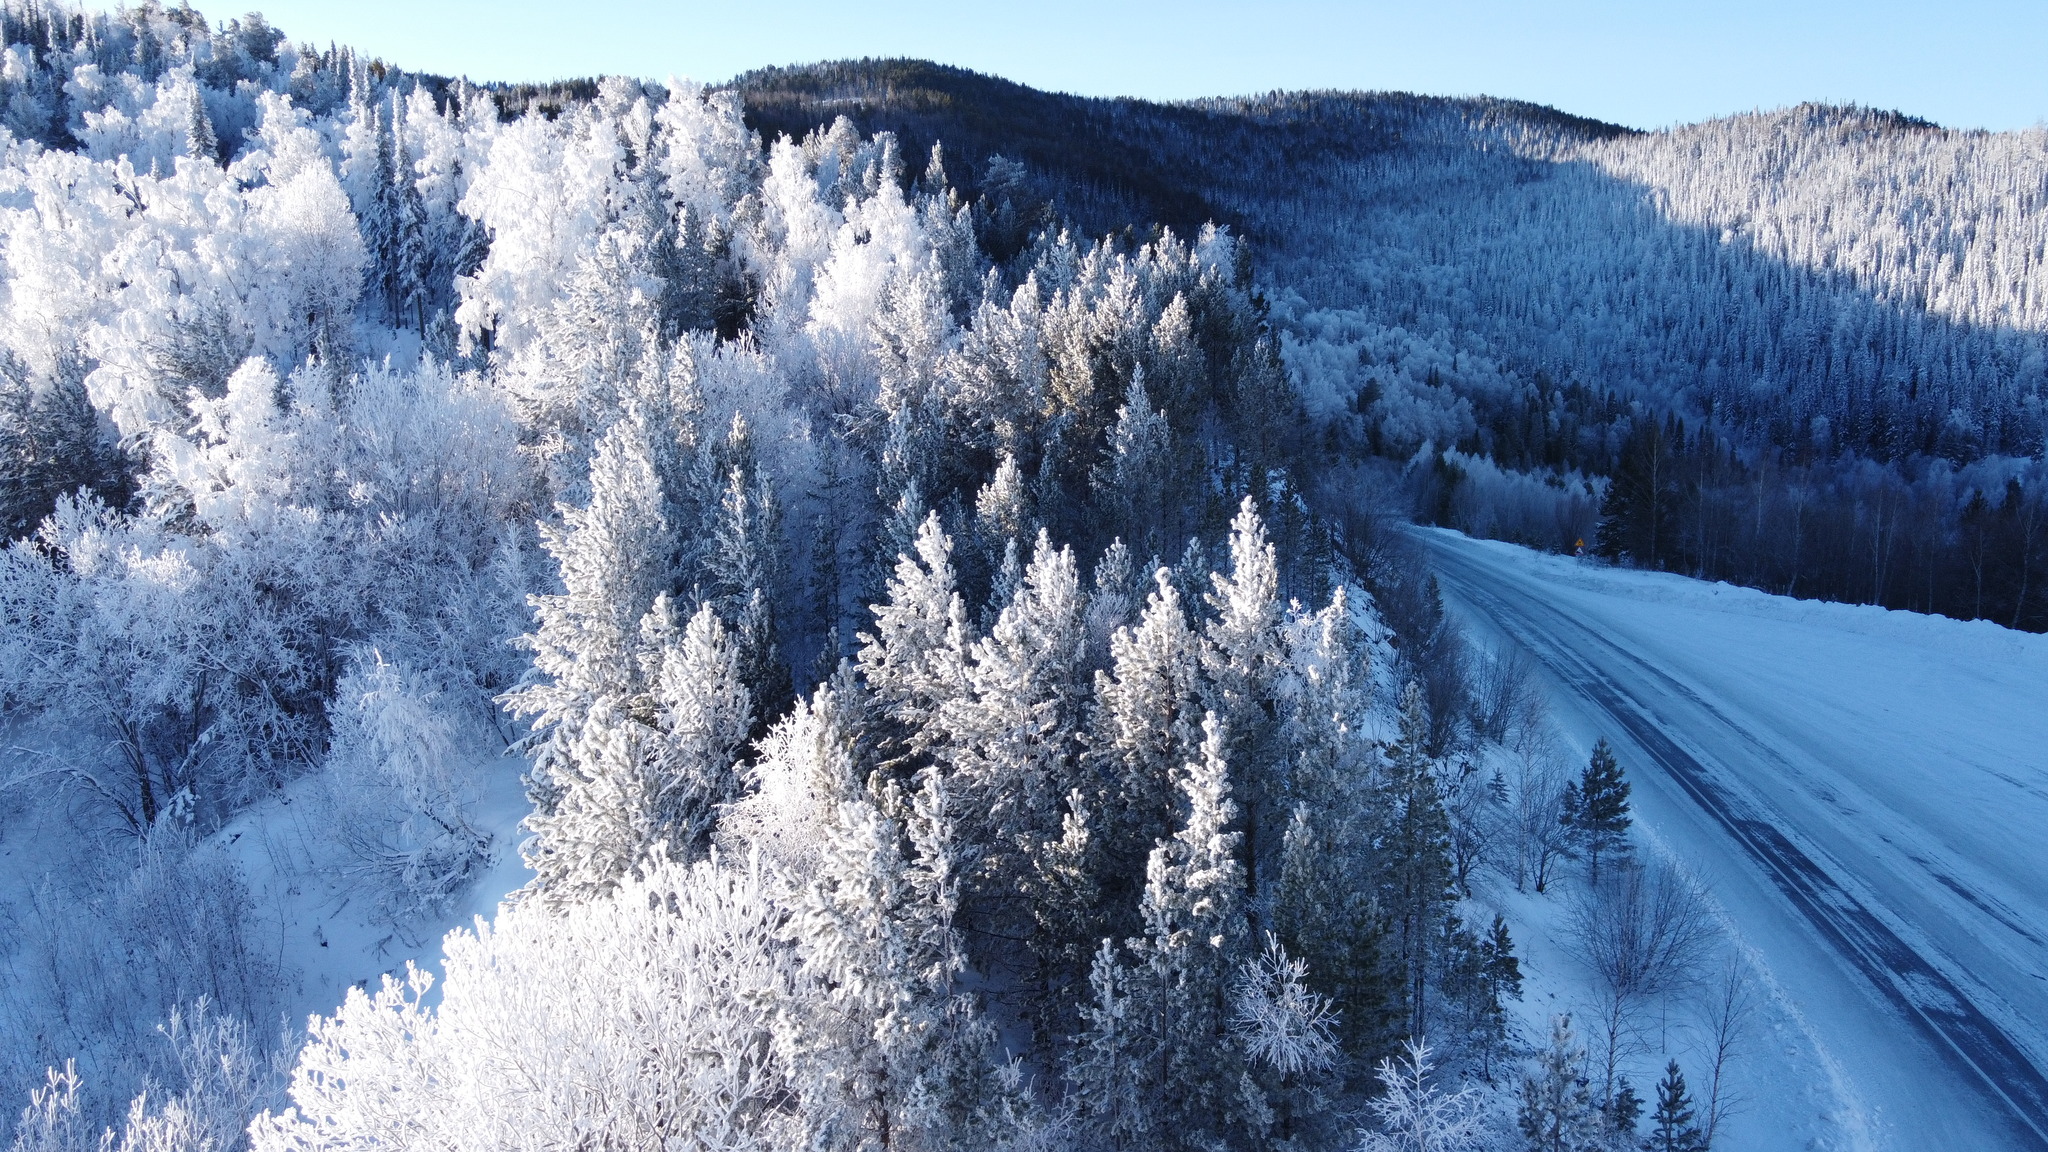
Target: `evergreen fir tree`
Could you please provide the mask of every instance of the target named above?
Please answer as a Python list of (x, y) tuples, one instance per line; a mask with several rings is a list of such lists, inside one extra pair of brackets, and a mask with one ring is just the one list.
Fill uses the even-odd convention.
[(700, 606), (679, 634), (665, 594), (643, 622), (643, 661), (651, 665), (653, 726), (663, 735), (652, 768), (654, 824), (676, 855), (695, 856), (706, 842), (721, 806), (738, 795), (739, 779), (732, 767), (753, 725), (751, 699), (743, 675), (740, 650), (708, 602)]
[(1211, 575), (1212, 590), (1204, 598), (1214, 614), (1203, 633), (1202, 657), (1206, 700), (1231, 735), (1227, 754), (1244, 811), (1248, 889), (1256, 906), (1269, 894), (1262, 890), (1262, 871), (1278, 854), (1287, 808), (1286, 760), (1279, 742), (1280, 683), (1285, 670), (1277, 556), (1251, 498), (1246, 496), (1231, 524), (1229, 573)]
[(1629, 799), (1630, 787), (1609, 744), (1602, 738), (1597, 743), (1580, 781), (1568, 789), (1562, 819), (1572, 829), (1588, 855), (1591, 878), (1597, 882), (1601, 854), (1625, 848), (1627, 831), (1631, 823)]
[(1184, 765), (1177, 777), (1188, 802), (1187, 818), (1171, 842), (1161, 843), (1150, 856), (1141, 908), (1146, 936), (1133, 944), (1143, 960), (1139, 985), (1151, 1039), (1152, 1091), (1168, 1147), (1195, 1148), (1246, 1135), (1246, 1126), (1258, 1123), (1267, 1111), (1264, 1101), (1246, 1095), (1246, 1064), (1228, 1020), (1228, 985), (1245, 947), (1245, 873), (1240, 857), (1242, 835), (1230, 829), (1238, 817), (1225, 752), (1228, 738), (1213, 713), (1205, 719), (1200, 756)]
[[(1084, 602), (1071, 549), (1053, 547), (1042, 531), (1020, 584), (986, 636), (972, 645), (964, 692), (942, 707), (940, 722), (950, 737), (945, 756), (951, 783), (972, 815), (965, 832), (977, 858), (971, 888), (977, 912), (1029, 923), (1044, 915), (1063, 921), (1080, 915), (1080, 910), (1053, 906), (1070, 884), (1058, 878), (1053, 858), (1068, 835), (1087, 835), (1064, 822), (1077, 814), (1065, 802), (1081, 781), (1074, 773), (1083, 704)], [(1029, 936), (1044, 984), (1056, 982), (1054, 957), (1069, 955), (1066, 943), (1033, 932)]]
[(1438, 930), (1454, 896), (1449, 845), (1449, 822), (1433, 762), (1426, 751), (1430, 723), (1419, 685), (1411, 682), (1401, 695), (1400, 738), (1389, 753), (1385, 779), (1381, 784), (1380, 829), (1375, 837), (1382, 907), (1389, 919), (1394, 950), (1404, 978), (1404, 999), (1410, 1036), (1426, 1035), (1428, 987), (1437, 951)]
[(1638, 566), (1656, 569), (1670, 567), (1679, 538), (1677, 508), (1679, 497), (1675, 451), (1682, 446), (1653, 414), (1637, 422), (1621, 452), (1620, 460), (1603, 502), (1596, 549), (1601, 555), (1617, 559), (1627, 557)]
[(988, 1130), (988, 1122), (1015, 1111), (990, 1105), (1014, 1087), (993, 1061), (995, 1033), (956, 984), (966, 965), (956, 928), (958, 870), (943, 782), (936, 773), (924, 773), (916, 796), (907, 799), (895, 782), (877, 777), (828, 808), (823, 849), (784, 936), (802, 955), (801, 1031), (789, 1038), (803, 1120), (813, 1143), (913, 1147), (963, 1138), (1000, 1139), (1009, 1133)]
[(1483, 1072), (1490, 1078), (1490, 1063), (1493, 1055), (1508, 1039), (1507, 1001), (1522, 997), (1522, 978), (1518, 961), (1505, 919), (1496, 913), (1489, 933), (1479, 943), (1479, 966), (1484, 996), (1480, 1004), (1478, 1037), (1483, 1063)]
[(947, 703), (966, 694), (968, 649), (973, 639), (964, 603), (956, 588), (951, 542), (934, 511), (917, 524), (913, 549), (898, 554), (884, 600), (873, 607), (875, 631), (859, 635), (858, 665), (885, 723), (877, 750), (882, 762), (901, 770), (945, 740), (938, 716)]
[(1404, 981), (1390, 954), (1387, 923), (1375, 898), (1371, 878), (1355, 851), (1364, 822), (1347, 818), (1343, 809), (1331, 810), (1304, 803), (1297, 807), (1284, 838), (1279, 879), (1272, 912), (1274, 932), (1288, 949), (1306, 963), (1308, 985), (1331, 1000), (1338, 1013), (1336, 1031), (1344, 1049), (1357, 1066), (1370, 1067), (1374, 1056), (1387, 1051), (1396, 1038)]
[(1136, 907), (1145, 864), (1154, 845), (1172, 834), (1177, 797), (1172, 783), (1178, 766), (1196, 753), (1200, 740), (1199, 641), (1188, 624), (1179, 592), (1161, 568), (1136, 629), (1119, 628), (1110, 640), (1113, 668), (1095, 673), (1094, 705), (1087, 750), (1097, 795), (1090, 806), (1096, 817), (1105, 899), (1111, 910)]
[(593, 707), (608, 700), (612, 716), (631, 715), (631, 700), (645, 690), (644, 676), (637, 656), (641, 621), (669, 579), (661, 561), (671, 552), (671, 533), (643, 426), (624, 420), (601, 439), (590, 470), (590, 501), (582, 508), (561, 508), (562, 526), (541, 525), (541, 542), (558, 563), (564, 593), (533, 598), (537, 629), (525, 639), (541, 679), (512, 693), (506, 700), (513, 713), (536, 717), (526, 745), (536, 753), (533, 772), (537, 803), (546, 812), (567, 782), (582, 775), (572, 750)]
[(1695, 1119), (1693, 1102), (1688, 1092), (1682, 1073), (1675, 1059), (1668, 1062), (1665, 1075), (1658, 1085), (1657, 1107), (1651, 1117), (1652, 1129), (1640, 1144), (1644, 1152), (1707, 1152), (1708, 1146), (1705, 1136)]
[(1644, 1105), (1627, 1078), (1622, 1076), (1613, 1095), (1600, 1109), (1606, 1141), (1613, 1148), (1627, 1150), (1634, 1148), (1638, 1128)]
[(429, 249), (427, 211), (418, 187), (414, 159), (404, 136), (399, 97), (394, 91), (391, 108), (393, 134), (390, 266), (383, 270), (388, 311), (393, 323), (426, 334), (430, 271), (435, 259)]
[(1108, 435), (1106, 457), (1093, 470), (1091, 480), (1097, 506), (1109, 515), (1118, 532), (1147, 550), (1161, 547), (1175, 527), (1168, 515), (1174, 497), (1170, 486), (1172, 435), (1164, 413), (1152, 410), (1142, 368), (1135, 375)]
[(1066, 1066), (1067, 1098), (1078, 1126), (1093, 1146), (1118, 1150), (1154, 1147), (1153, 1079), (1158, 1063), (1155, 1038), (1146, 1030), (1150, 1018), (1131, 986), (1135, 973), (1119, 961), (1113, 940), (1104, 938), (1093, 955), (1090, 970), (1090, 1000), (1079, 1010), (1083, 1030), (1075, 1037)]
[(1523, 1077), (1517, 1123), (1529, 1152), (1598, 1152), (1600, 1140), (1600, 1118), (1579, 1068), (1584, 1056), (1566, 1015), (1555, 1018), (1549, 1045), (1539, 1056), (1537, 1068)]
[(713, 601), (738, 640), (743, 678), (758, 709), (757, 732), (785, 708), (794, 690), (788, 666), (782, 659), (773, 596), (781, 582), (782, 552), (780, 509), (770, 482), (759, 466), (744, 419), (737, 413), (717, 458), (724, 477), (723, 491), (714, 510), (709, 553), (705, 561)]
[(220, 163), (220, 146), (212, 123), (205, 106), (201, 90), (195, 85), (192, 90), (187, 119), (186, 143), (188, 156), (215, 166)]

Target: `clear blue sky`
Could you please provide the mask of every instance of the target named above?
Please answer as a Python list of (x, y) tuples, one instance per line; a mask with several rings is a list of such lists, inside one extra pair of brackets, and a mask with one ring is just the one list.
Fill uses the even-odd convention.
[[(1571, 0), (1546, 4), (1493, 0), (1282, 0), (1260, 4), (1197, 0), (1009, 0), (916, 0), (765, 0), (585, 0), (573, 4), (499, 0), (270, 0), (261, 10), (296, 41), (343, 42), (408, 68), (488, 79), (527, 80), (610, 73), (717, 81), (759, 65), (872, 55), (925, 57), (1064, 92), (1168, 99), (1292, 88), (1358, 88), (1515, 97), (1643, 128), (1807, 100), (1850, 101), (1897, 109), (1956, 127), (2021, 128), (2048, 121), (2048, 0), (1720, 0)], [(213, 19), (231, 15), (249, 0), (228, 6), (198, 4)]]

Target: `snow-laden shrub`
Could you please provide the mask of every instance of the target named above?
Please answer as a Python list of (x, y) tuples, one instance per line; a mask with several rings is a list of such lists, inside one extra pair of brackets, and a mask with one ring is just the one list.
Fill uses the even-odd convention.
[(775, 934), (782, 915), (772, 898), (766, 869), (711, 862), (688, 867), (662, 864), (603, 898), (556, 915), (535, 901), (508, 908), (495, 921), (449, 934), (439, 1005), (425, 1002), (433, 977), (416, 969), (372, 993), (354, 988), (336, 1015), (314, 1021), (290, 1090), (295, 1107), (255, 1122), (255, 1146), (263, 1150), (602, 1148), (778, 1149), (792, 1147), (777, 1029), (795, 972)]
[(1362, 1131), (1359, 1152), (1473, 1152), (1487, 1145), (1487, 1135), (1481, 1095), (1471, 1086), (1447, 1095), (1429, 1080), (1433, 1069), (1428, 1044), (1410, 1040), (1400, 1058), (1382, 1060), (1375, 1074), (1385, 1092), (1368, 1102), (1379, 1130)]
[(11, 1152), (240, 1152), (248, 1147), (248, 1118), (280, 1096), (289, 1066), (289, 1044), (262, 1045), (252, 1042), (248, 1029), (234, 1017), (218, 1015), (203, 998), (187, 1010), (175, 1009), (158, 1031), (168, 1051), (143, 1091), (133, 1097), (117, 1127), (96, 1127), (88, 1117), (85, 1083), (74, 1061), (67, 1060), (63, 1069), (49, 1068), (42, 1086), (32, 1091), (19, 1119)]
[[(272, 1036), (282, 981), (246, 887), (232, 862), (212, 845), (194, 845), (168, 822), (141, 843), (137, 860), (116, 862), (111, 875), (44, 885), (24, 912), (21, 938), (27, 946), (12, 955), (12, 979), (0, 983), (0, 1033), (24, 1040), (0, 1056), (0, 1072), (15, 1091), (37, 1082), (45, 1069), (76, 1059), (90, 1082), (83, 1097), (51, 1080), (45, 1092), (69, 1098), (70, 1125), (90, 1135), (121, 1121), (121, 1103), (143, 1093), (158, 1101), (183, 1093), (213, 1093), (208, 1077), (227, 1076), (247, 1106), (201, 1102), (196, 1096), (179, 1105), (216, 1128), (235, 1132), (268, 1097), (256, 1070), (290, 1047)], [(24, 1131), (45, 1122), (23, 1116)]]
[(473, 765), (461, 756), (456, 719), (460, 714), (424, 679), (371, 650), (357, 654), (327, 710), (332, 733), (327, 776), (332, 818), (327, 827), (346, 855), (344, 868), (372, 882), (382, 913), (395, 921), (442, 912), (492, 858), (491, 836), (470, 822), (480, 785)]

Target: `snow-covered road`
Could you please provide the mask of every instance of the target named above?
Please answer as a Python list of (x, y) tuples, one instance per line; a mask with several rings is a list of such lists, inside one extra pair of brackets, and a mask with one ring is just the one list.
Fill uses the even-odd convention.
[(1824, 1143), (1894, 1149), (2048, 1149), (2048, 643), (2048, 637), (1880, 609), (1799, 601), (1665, 575), (1616, 571), (1438, 530), (1416, 531), (1435, 563), (1448, 603), (1480, 632), (1523, 645), (1546, 671), (1564, 721), (1615, 741), (1636, 783), (1638, 817), (1649, 833), (1707, 878), (1744, 942), (1756, 950), (1786, 1010), (1802, 1018), (1835, 1102)]

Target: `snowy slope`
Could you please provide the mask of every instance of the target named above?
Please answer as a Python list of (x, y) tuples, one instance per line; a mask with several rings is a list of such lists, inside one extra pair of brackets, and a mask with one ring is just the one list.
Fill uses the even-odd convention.
[[(1633, 777), (1642, 830), (1707, 880), (1777, 993), (1778, 1012), (1804, 1021), (1813, 1044), (1760, 1055), (1832, 1100), (1818, 1135), (1753, 1124), (1739, 1147), (2048, 1148), (2048, 915), (2048, 637), (1875, 608), (1794, 600), (1667, 575), (1613, 570), (1437, 530), (1421, 530), (1452, 607), (1483, 633), (1524, 644), (1546, 670), (1562, 720), (1585, 742), (1600, 734), (1616, 742)], [(1791, 1102), (1798, 1084), (1780, 1081), (1775, 1091)]]

